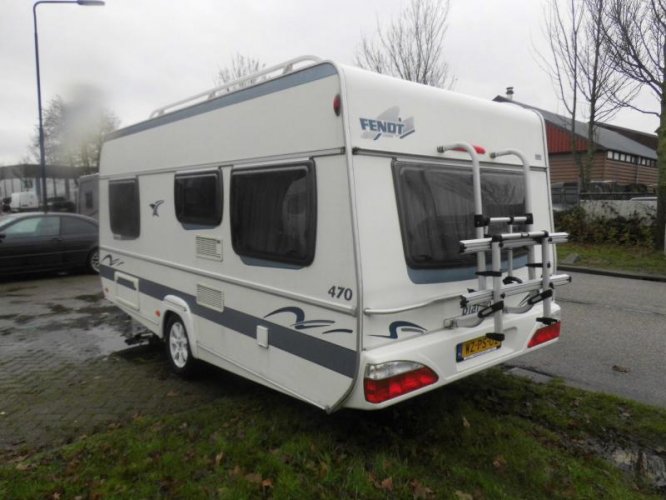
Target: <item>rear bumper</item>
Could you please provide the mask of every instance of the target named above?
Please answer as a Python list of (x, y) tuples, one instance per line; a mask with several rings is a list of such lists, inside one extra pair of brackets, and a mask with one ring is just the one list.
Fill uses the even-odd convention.
[[(556, 342), (557, 338), (532, 348), (527, 347), (529, 341), (536, 330), (545, 326), (536, 319), (541, 316), (542, 310), (536, 307), (528, 313), (517, 315), (504, 315), (504, 321), (506, 337), (499, 349), (488, 351), (472, 358), (457, 362), (456, 356), (457, 346), (463, 342), (484, 336), (493, 330), (493, 319), (487, 319), (478, 326), (471, 328), (445, 329), (429, 332), (423, 335), (362, 352), (358, 378), (353, 391), (344, 406), (359, 409), (380, 409), (406, 400), (460, 379)], [(378, 364), (390, 361), (412, 361), (423, 364), (435, 372), (439, 378), (435, 383), (409, 393), (378, 404), (366, 402), (363, 385), (365, 368), (368, 364)], [(551, 316), (559, 320), (560, 307), (553, 303)]]

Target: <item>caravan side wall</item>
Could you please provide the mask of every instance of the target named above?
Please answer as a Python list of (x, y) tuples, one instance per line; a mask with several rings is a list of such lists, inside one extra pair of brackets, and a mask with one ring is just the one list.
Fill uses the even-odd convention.
[[(333, 100), (340, 92), (340, 81), (332, 65), (321, 65), (208, 102), (122, 131), (103, 146), (100, 182), (100, 215), (102, 278), (107, 297), (161, 337), (166, 317), (173, 312), (184, 319), (196, 357), (328, 409), (348, 391), (356, 370), (358, 329), (354, 312), (358, 294), (353, 251), (348, 175), (342, 119), (333, 112)], [(232, 245), (232, 229), (233, 203), (243, 204), (243, 183), (266, 178), (296, 168), (308, 168), (316, 197), (315, 226), (312, 238), (316, 243), (313, 262), (303, 265), (253, 255), (239, 255)], [(223, 213), (220, 225), (183, 224), (177, 220), (174, 196), (176, 176), (219, 171), (222, 183)], [(138, 187), (138, 237), (130, 239), (111, 233), (109, 186), (125, 181)], [(282, 223), (286, 217), (301, 217), (297, 198), (274, 219)], [(344, 286), (342, 301), (332, 298), (328, 290)]]

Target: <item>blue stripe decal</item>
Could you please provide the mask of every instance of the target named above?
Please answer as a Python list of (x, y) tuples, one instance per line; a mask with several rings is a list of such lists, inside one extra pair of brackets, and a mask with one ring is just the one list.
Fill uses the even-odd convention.
[(326, 63), (304, 69), (299, 71), (225, 95), (144, 121), (107, 134), (104, 138), (105, 142), (160, 126), (211, 111), (246, 101), (335, 75), (337, 71), (331, 63)]
[(117, 284), (124, 286), (131, 289), (132, 290), (136, 290), (134, 283), (121, 277), (119, 277), (116, 281)]
[[(268, 327), (269, 345), (329, 369), (344, 376), (353, 377), (356, 371), (356, 351), (302, 333), (272, 322), (227, 307), (221, 312), (199, 305), (194, 296), (149, 280), (139, 279), (139, 292), (161, 301), (169, 294), (176, 295), (187, 302), (193, 314), (252, 338), (256, 338), (256, 331), (258, 325)], [(113, 281), (114, 275), (114, 269), (107, 266), (100, 266), (100, 276)]]

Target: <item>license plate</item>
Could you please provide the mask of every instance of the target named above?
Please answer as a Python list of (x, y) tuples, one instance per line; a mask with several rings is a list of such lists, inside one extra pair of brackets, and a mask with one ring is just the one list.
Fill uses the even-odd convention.
[(493, 340), (483, 336), (458, 344), (456, 348), (456, 359), (458, 362), (466, 360), (488, 352), (501, 348), (501, 341)]

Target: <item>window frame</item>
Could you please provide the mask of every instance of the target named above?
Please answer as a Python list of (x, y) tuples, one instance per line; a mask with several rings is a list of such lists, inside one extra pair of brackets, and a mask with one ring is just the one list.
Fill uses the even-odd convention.
[[(242, 258), (258, 259), (263, 261), (304, 267), (311, 265), (315, 257), (317, 237), (318, 215), (318, 205), (316, 167), (314, 160), (305, 160), (275, 165), (256, 167), (233, 168), (230, 175), (229, 201), (230, 221), (230, 228), (232, 247), (235, 253)], [(239, 223), (236, 205), (236, 197), (238, 196), (236, 180), (241, 176), (250, 176), (256, 174), (266, 174), (274, 172), (286, 172), (296, 170), (306, 170), (307, 190), (312, 211), (308, 215), (307, 234), (311, 235), (306, 247), (306, 257), (292, 257), (288, 255), (280, 254), (274, 252), (249, 250), (242, 248), (239, 244), (239, 237), (237, 229)]]
[[(223, 219), (224, 202), (223, 176), (219, 167), (218, 169), (201, 171), (176, 173), (174, 176), (174, 210), (177, 220), (184, 225), (191, 225), (211, 227), (217, 227), (221, 224)], [(214, 218), (210, 218), (190, 216), (183, 214), (184, 207), (182, 206), (183, 200), (179, 194), (178, 185), (178, 180), (188, 179), (205, 178), (211, 176), (215, 176), (215, 187), (216, 191), (215, 195)]]
[[(129, 178), (113, 180), (109, 180), (108, 189), (109, 224), (112, 233), (115, 239), (126, 240), (132, 240), (140, 238), (141, 228), (141, 220), (140, 185), (138, 177), (132, 177), (134, 178)], [(132, 224), (134, 231), (130, 232), (125, 232), (117, 231), (118, 227), (114, 215), (112, 195), (112, 187), (120, 184), (133, 184), (135, 187), (135, 194), (133, 202), (134, 204), (136, 219), (136, 224)]]

